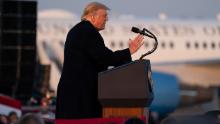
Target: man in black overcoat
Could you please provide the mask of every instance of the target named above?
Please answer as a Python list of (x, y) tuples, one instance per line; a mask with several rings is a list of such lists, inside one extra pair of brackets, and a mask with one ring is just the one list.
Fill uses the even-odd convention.
[(105, 28), (105, 24), (108, 19), (107, 15), (107, 11), (109, 8), (102, 4), (97, 2), (93, 2), (87, 5), (81, 18), (83, 20), (75, 25), (68, 33), (65, 44), (64, 53), (64, 61), (63, 68), (60, 80), (58, 85), (57, 96), (56, 115), (56, 119), (73, 119), (96, 118), (100, 118), (102, 115), (102, 108), (98, 100), (98, 91), (97, 87), (98, 83), (98, 73), (107, 69), (108, 66), (116, 66), (121, 65), (127, 63), (131, 61), (131, 55), (138, 50), (143, 43), (143, 39), (144, 39), (142, 35), (137, 35), (134, 39), (129, 41), (129, 48), (122, 50), (113, 52), (105, 46), (103, 39), (99, 32)]

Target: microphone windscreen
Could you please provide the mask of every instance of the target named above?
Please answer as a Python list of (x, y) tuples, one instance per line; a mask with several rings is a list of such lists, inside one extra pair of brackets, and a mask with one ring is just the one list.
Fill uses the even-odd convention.
[(131, 31), (136, 33), (140, 33), (140, 30), (136, 27), (132, 27)]

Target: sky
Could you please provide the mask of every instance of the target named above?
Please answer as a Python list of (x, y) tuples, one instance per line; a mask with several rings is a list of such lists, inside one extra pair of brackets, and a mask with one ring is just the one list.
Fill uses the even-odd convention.
[[(170, 18), (199, 18), (212, 19), (216, 19), (216, 15), (220, 13), (220, 0), (97, 0), (95, 1), (100, 2), (106, 5), (111, 9), (110, 14), (115, 15), (132, 15), (136, 17), (147, 18), (157, 18), (160, 12), (165, 13)], [(38, 2), (38, 8), (41, 12), (41, 10), (52, 9), (63, 9), (71, 12), (76, 14), (80, 16), (82, 14), (83, 8), (90, 2), (94, 2), (90, 0), (37, 0)]]

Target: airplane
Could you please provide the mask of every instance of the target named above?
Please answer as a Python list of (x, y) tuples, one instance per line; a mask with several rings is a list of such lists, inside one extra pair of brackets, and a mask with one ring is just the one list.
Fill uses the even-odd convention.
[[(153, 77), (153, 87), (155, 94), (155, 98), (151, 106), (152, 111), (157, 111), (163, 115), (172, 112), (178, 108), (176, 107), (183, 107), (184, 109), (188, 106), (201, 105), (200, 108), (206, 110), (218, 109), (218, 99), (217, 92), (220, 85), (220, 79), (219, 75), (220, 71), (220, 21), (214, 20), (191, 20), (169, 19), (165, 20), (155, 19), (138, 19), (132, 16), (122, 16), (111, 19), (107, 22), (106, 29), (101, 32), (105, 42), (106, 46), (113, 50), (122, 49), (128, 47), (129, 38), (133, 38), (136, 34), (130, 31), (133, 26), (140, 28), (140, 29), (147, 28), (157, 36), (159, 44), (158, 45), (158, 49), (153, 53), (144, 59), (150, 59), (152, 65)], [(56, 90), (62, 68), (63, 60), (63, 50), (67, 33), (74, 25), (80, 21), (79, 17), (70, 12), (63, 10), (45, 10), (39, 12), (38, 16), (37, 45), (39, 59), (41, 64), (51, 65), (50, 85), (51, 89)], [(152, 49), (154, 42), (152, 39), (146, 37), (143, 45), (139, 51), (132, 56), (132, 60), (137, 60), (143, 54)]]

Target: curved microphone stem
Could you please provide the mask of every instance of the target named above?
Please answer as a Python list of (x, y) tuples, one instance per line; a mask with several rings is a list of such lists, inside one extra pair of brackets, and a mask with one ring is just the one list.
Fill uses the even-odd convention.
[(146, 56), (152, 53), (157, 49), (158, 43), (156, 36), (148, 30), (144, 28), (143, 31), (144, 31), (148, 32), (144, 34), (149, 37), (154, 39), (155, 41), (153, 49), (142, 55), (139, 59), (140, 60), (141, 60)]

